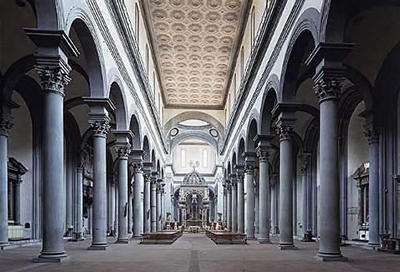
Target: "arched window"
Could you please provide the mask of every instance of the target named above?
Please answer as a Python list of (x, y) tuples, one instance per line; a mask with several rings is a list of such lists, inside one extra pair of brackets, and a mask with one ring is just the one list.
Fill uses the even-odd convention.
[(181, 151), (181, 159), (180, 157), (181, 161), (181, 167), (186, 167), (186, 149), (182, 148)]
[(207, 149), (203, 149), (202, 152), (202, 167), (204, 168), (208, 167), (208, 151)]

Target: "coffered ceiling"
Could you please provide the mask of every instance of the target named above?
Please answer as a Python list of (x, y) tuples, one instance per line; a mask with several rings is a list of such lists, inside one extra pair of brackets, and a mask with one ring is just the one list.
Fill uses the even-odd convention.
[(227, 90), (227, 85), (231, 67), (237, 52), (236, 48), (241, 35), (241, 27), (248, 0), (145, 0), (141, 2), (144, 8), (148, 27), (160, 75), (166, 107), (182, 107), (189, 108), (193, 107), (216, 108), (222, 108)]

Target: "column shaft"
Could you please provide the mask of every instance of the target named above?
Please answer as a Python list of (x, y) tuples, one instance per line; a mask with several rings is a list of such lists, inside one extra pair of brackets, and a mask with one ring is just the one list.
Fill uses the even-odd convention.
[(157, 231), (161, 231), (161, 219), (160, 221), (161, 213), (161, 190), (162, 189), (158, 188), (157, 193), (156, 210), (156, 227)]
[(0, 247), (8, 245), (8, 164), (7, 166), (8, 158), (8, 150), (7, 146), (8, 142), (8, 130), (7, 132), (3, 130), (3, 124), (1, 124), (0, 137)]
[(144, 183), (143, 178), (143, 173), (141, 169), (141, 167), (135, 167), (135, 172), (134, 177), (135, 181), (134, 186), (134, 229), (133, 236), (136, 237), (140, 237), (143, 232), (143, 212), (142, 199)]
[(64, 189), (63, 182), (64, 178), (63, 174), (64, 150), (64, 117), (63, 107), (64, 99), (63, 94), (56, 91), (45, 90), (44, 105), (44, 126), (43, 130), (44, 144), (44, 164), (45, 166), (43, 174), (43, 196), (42, 200), (43, 210), (43, 228), (42, 251), (38, 259), (52, 261), (59, 261), (66, 257), (63, 238), (63, 209)]
[(157, 198), (157, 185), (155, 181), (152, 181), (151, 184), (151, 232), (156, 232), (157, 230), (157, 220), (156, 222), (157, 216), (156, 204)]
[(237, 221), (238, 215), (238, 214), (237, 195), (237, 187), (236, 180), (234, 184), (232, 184), (232, 232), (237, 232), (238, 230), (238, 219)]
[(232, 231), (232, 198), (231, 189), (231, 185), (227, 185), (230, 187), (227, 190), (227, 227), (228, 231)]
[(144, 191), (144, 229), (145, 233), (151, 232), (150, 208), (151, 210), (151, 184), (148, 176), (147, 174), (145, 178)]
[(282, 129), (280, 143), (280, 180), (281, 184), (280, 191), (280, 213), (279, 222), (280, 228), (280, 242), (279, 244), (281, 249), (286, 249), (294, 247), (293, 238), (293, 157), (292, 142), (289, 130), (291, 129), (283, 126)]
[(379, 229), (379, 133), (371, 129), (366, 132), (369, 144), (369, 202), (369, 245), (376, 247), (380, 246)]
[(127, 212), (128, 206), (127, 207), (128, 201), (128, 165), (129, 147), (124, 148), (120, 147), (122, 148), (118, 148), (119, 160), (118, 184), (119, 196), (118, 207), (119, 205), (118, 228), (118, 236), (117, 243), (125, 243), (125, 244), (129, 242), (128, 235), (128, 216)]
[(321, 179), (320, 184), (320, 198), (324, 200), (320, 202), (320, 239), (318, 256), (324, 259), (341, 258), (340, 243), (340, 229), (339, 206), (339, 187), (338, 164), (337, 112), (337, 99), (327, 99), (320, 102), (320, 120), (324, 120), (320, 124), (320, 175)]
[(83, 220), (83, 174), (84, 170), (82, 167), (78, 167), (77, 171), (77, 175), (75, 193), (75, 215), (74, 230), (74, 234), (73, 239), (77, 241), (83, 239), (83, 232), (82, 228)]
[(269, 202), (270, 202), (269, 197), (269, 173), (268, 166), (267, 153), (262, 154), (264, 155), (259, 155), (260, 159), (259, 166), (259, 236), (258, 241), (261, 243), (270, 243), (269, 231), (270, 223), (270, 210), (269, 212), (270, 207)]
[(237, 193), (238, 197), (237, 201), (238, 209), (238, 218), (237, 216), (238, 223), (238, 227), (237, 232), (240, 233), (244, 233), (244, 222), (245, 224), (244, 211), (245, 206), (244, 199), (244, 188), (243, 175), (241, 175), (238, 177), (237, 188)]
[(246, 209), (245, 213), (246, 221), (246, 230), (247, 238), (250, 239), (254, 239), (255, 211), (255, 200), (254, 191), (253, 174), (253, 170), (247, 169), (245, 175), (246, 197)]
[(133, 193), (134, 194), (132, 187), (134, 185), (130, 184), (129, 183), (128, 196), (128, 234), (132, 234), (133, 230), (133, 218), (134, 210), (133, 205), (134, 197)]

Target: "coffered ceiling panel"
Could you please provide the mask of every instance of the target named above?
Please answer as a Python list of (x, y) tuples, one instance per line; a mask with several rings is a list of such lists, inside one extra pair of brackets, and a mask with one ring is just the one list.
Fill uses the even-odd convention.
[(189, 107), (193, 106), (216, 107), (222, 107), (227, 87), (229, 72), (235, 51), (235, 43), (240, 37), (240, 27), (247, 0), (145, 0), (143, 2), (146, 12), (148, 25), (153, 42), (153, 46), (155, 51), (167, 106), (182, 106)]

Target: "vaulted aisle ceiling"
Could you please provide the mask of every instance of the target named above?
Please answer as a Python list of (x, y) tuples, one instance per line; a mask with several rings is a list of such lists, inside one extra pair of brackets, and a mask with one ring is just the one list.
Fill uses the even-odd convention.
[(237, 46), (241, 31), (242, 21), (246, 13), (247, 0), (149, 0), (142, 2), (145, 8), (146, 15), (159, 69), (167, 107), (205, 107), (222, 109), (227, 90), (232, 64), (237, 51)]

